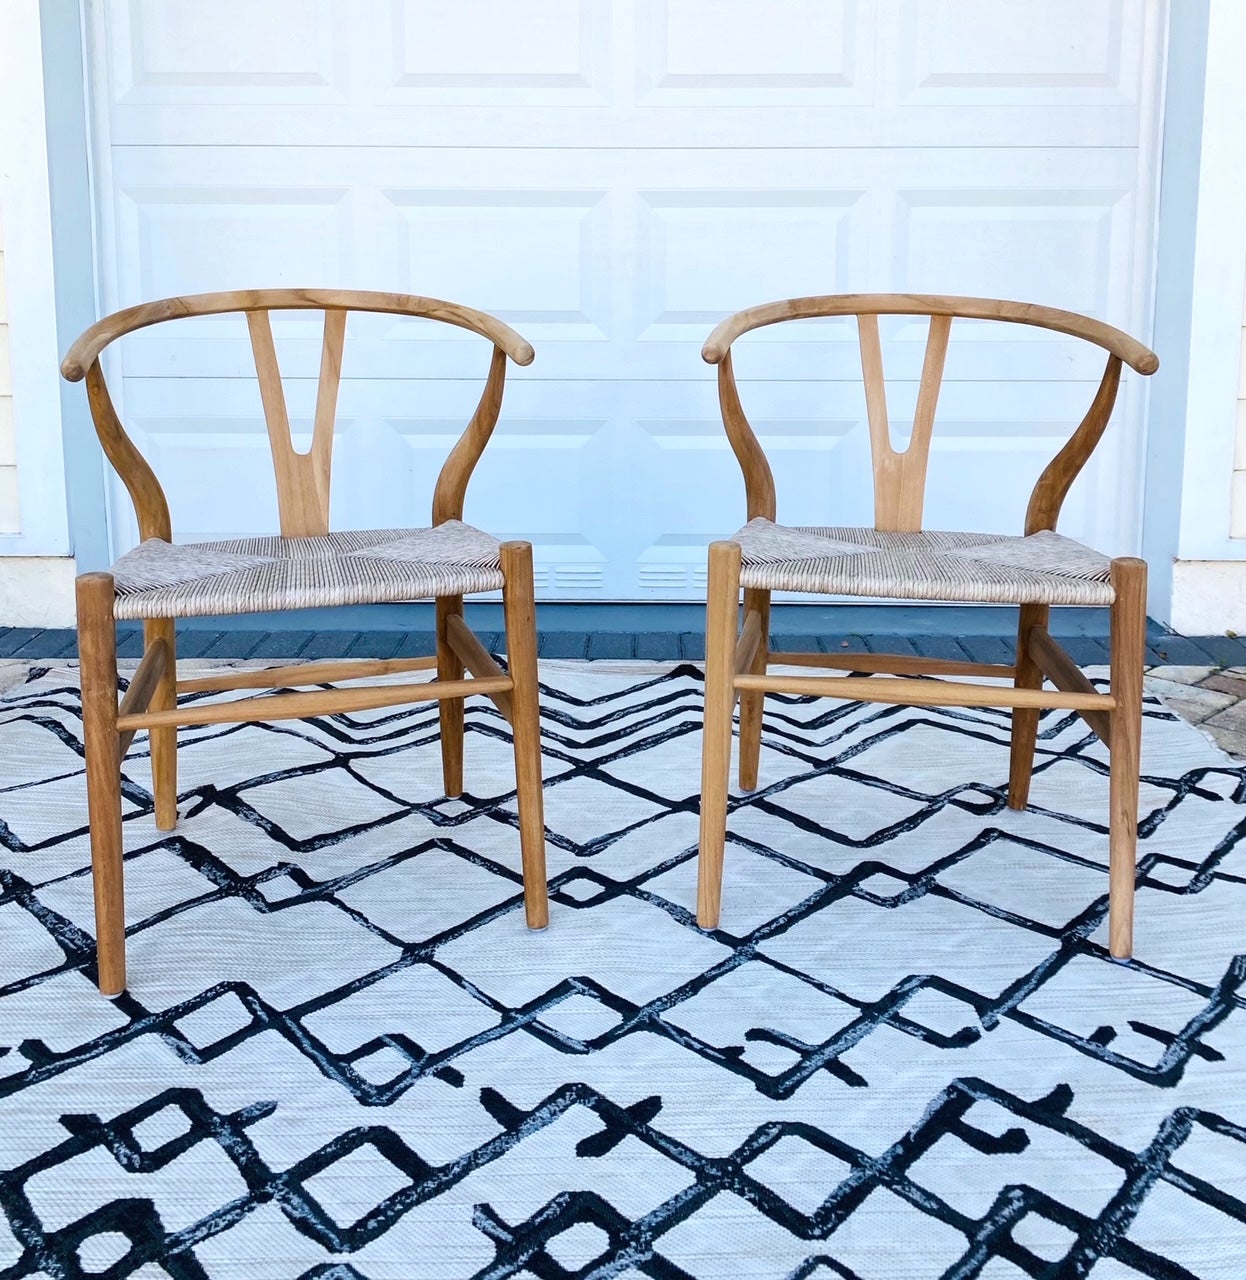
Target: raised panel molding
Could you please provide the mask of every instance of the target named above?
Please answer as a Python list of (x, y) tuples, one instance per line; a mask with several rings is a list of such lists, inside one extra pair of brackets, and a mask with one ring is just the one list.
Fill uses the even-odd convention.
[(130, 187), (118, 192), (119, 236), (123, 251), (117, 289), (126, 304), (172, 295), (254, 287), (302, 286), (310, 282), (327, 288), (346, 285), (342, 254), (346, 237), (341, 216), (345, 190), (235, 187), (181, 187), (165, 188)]
[(660, 100), (711, 103), (717, 94), (732, 104), (784, 105), (790, 102), (856, 102), (869, 81), (872, 27), (861, 11), (873, 7), (859, 0), (737, 0), (637, 0), (638, 86), (642, 103)]
[(610, 327), (609, 231), (604, 191), (508, 189), (504, 190), (390, 190), (382, 193), (399, 214), (399, 260), (402, 279), (419, 282), (419, 292), (469, 302), (520, 328), (531, 338), (605, 339)]
[(723, 315), (756, 302), (805, 294), (838, 287), (848, 275), (855, 251), (852, 214), (863, 193), (858, 190), (759, 190), (643, 191), (638, 193), (639, 215), (637, 297), (637, 333), (642, 338), (686, 336), (700, 340)]
[(526, 99), (532, 90), (600, 90), (607, 59), (608, 8), (604, 0), (487, 0), (391, 0), (392, 84), (396, 89), (437, 91), (436, 100), (464, 105), (512, 99), (519, 90)]
[(900, 0), (895, 20), (899, 39), (901, 97), (978, 102), (987, 110), (1019, 95), (1029, 100), (1136, 100), (1139, 92), (1139, 59), (1145, 0), (1045, 0), (1040, 4), (1000, 4), (998, 0)]
[[(1116, 221), (1128, 214), (1128, 191), (1036, 190), (1013, 188), (898, 192), (895, 224), (897, 279), (916, 291), (956, 293), (1037, 301), (1119, 322), (1123, 314), (1125, 280), (1115, 254), (1122, 247)], [(1004, 326), (991, 326), (992, 333), (1003, 335)]]
[(215, 0), (113, 0), (101, 6), (103, 20), (111, 24), (112, 90), (117, 102), (233, 102), (239, 90), (262, 102), (320, 102), (342, 100), (346, 93), (347, 12), (337, 0)]

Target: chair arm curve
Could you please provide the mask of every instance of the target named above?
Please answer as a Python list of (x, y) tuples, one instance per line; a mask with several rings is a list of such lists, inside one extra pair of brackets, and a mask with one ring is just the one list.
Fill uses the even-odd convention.
[(441, 321), (472, 331), (488, 339), (519, 366), (532, 364), (535, 349), (507, 324), (479, 310), (443, 300), (400, 293), (322, 289), (268, 289), (220, 292), (171, 297), (123, 309), (95, 322), (72, 344), (61, 365), (62, 376), (70, 382), (81, 381), (102, 350), (113, 341), (138, 329), (176, 318), (265, 310), (326, 309), (408, 315)]
[(1031, 303), (971, 297), (911, 294), (843, 294), (793, 298), (754, 306), (727, 317), (712, 332), (702, 348), (702, 358), (709, 364), (720, 364), (736, 338), (754, 329), (789, 320), (866, 314), (935, 315), (1019, 323), (1050, 329), (1092, 342), (1116, 356), (1140, 374), (1151, 375), (1160, 367), (1157, 355), (1144, 345), (1119, 329), (1081, 314)]

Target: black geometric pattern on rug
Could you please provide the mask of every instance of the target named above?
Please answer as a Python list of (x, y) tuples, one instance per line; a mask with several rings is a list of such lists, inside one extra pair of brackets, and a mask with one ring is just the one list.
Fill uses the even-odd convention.
[(111, 1003), (95, 992), (77, 673), (34, 667), (0, 701), (0, 1280), (34, 1277), (571, 1277), (1240, 1277), (1246, 1275), (1246, 775), (1154, 701), (1146, 709), (1136, 957), (1121, 965), (1106, 954), (1106, 755), (1073, 714), (1044, 715), (1030, 810), (1006, 810), (1007, 713), (769, 698), (760, 789), (732, 799), (721, 930), (702, 934), (694, 920), (701, 672), (694, 667), (548, 665), (542, 690), (553, 925), (541, 935), (524, 930), (508, 728), (491, 706), (469, 703), (465, 796), (441, 797), (436, 709), (427, 705), (291, 723), (183, 731), (179, 829), (155, 831), (144, 741), (127, 757), (125, 786), (130, 992)]

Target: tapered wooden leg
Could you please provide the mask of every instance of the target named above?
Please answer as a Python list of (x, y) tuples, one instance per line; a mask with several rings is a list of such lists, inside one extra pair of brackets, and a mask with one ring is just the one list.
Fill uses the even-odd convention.
[(1147, 562), (1136, 558), (1113, 559), (1110, 578), (1116, 594), (1111, 611), (1110, 662), (1111, 692), (1117, 703), (1110, 719), (1110, 873), (1109, 947), (1112, 957), (1127, 958), (1132, 954), (1140, 767), (1143, 679), (1145, 661)]
[(119, 738), (117, 729), (118, 693), (113, 577), (106, 573), (87, 573), (77, 578), (76, 587), (86, 777), (96, 925), (99, 988), (109, 998), (123, 993), (126, 985), (123, 868)]
[[(1012, 710), (1009, 787), (1007, 805), (1014, 810), (1023, 810), (1028, 802), (1040, 711), (1036, 708), (1018, 708)], [(1016, 669), (1015, 686), (1021, 688), (1040, 689), (1043, 682), (1042, 672), (1028, 651), (1027, 640), (1029, 629), (1035, 626), (1047, 627), (1050, 607), (1044, 605), (1021, 605), (1016, 646)]]
[(708, 597), (706, 630), (705, 699), (701, 791), (697, 920), (701, 928), (715, 928), (719, 923), (734, 701), (734, 669), (738, 624), (741, 548), (737, 542), (714, 542), (709, 549)]
[[(440, 737), (443, 772), (443, 784), (446, 797), (457, 797), (463, 791), (464, 699), (444, 699), (439, 702)], [(436, 601), (436, 635), (438, 679), (444, 681), (461, 680), (464, 674), (463, 664), (447, 641), (446, 628), (449, 616), (463, 613), (462, 596), (440, 597)]]
[(549, 920), (546, 875), (535, 611), (531, 544), (524, 542), (508, 542), (501, 545), (501, 565), (505, 583), (503, 593), (509, 673), (514, 683), (512, 694), (512, 720), (526, 920), (530, 929), (545, 929)]
[[(747, 692), (740, 695), (740, 715), (739, 780), (742, 790), (754, 790), (757, 785), (763, 714), (764, 694), (760, 692)], [(748, 669), (750, 674), (765, 674), (769, 643), (770, 590), (751, 589), (744, 592), (744, 611), (746, 616), (755, 609), (761, 616), (761, 640), (753, 660)]]
[[(163, 831), (173, 830), (177, 822), (177, 730), (175, 726), (152, 728), (149, 732), (156, 827)], [(151, 619), (144, 622), (145, 648), (162, 638), (168, 646), (168, 662), (151, 698), (149, 710), (172, 710), (176, 705), (176, 669), (175, 622), (171, 619)]]

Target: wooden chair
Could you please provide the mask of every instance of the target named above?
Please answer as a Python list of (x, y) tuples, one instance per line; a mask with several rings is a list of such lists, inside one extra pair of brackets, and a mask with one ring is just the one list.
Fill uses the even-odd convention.
[[(721, 408), (726, 433), (744, 474), (749, 522), (731, 540), (712, 543), (709, 553), (705, 710), (697, 920), (706, 929), (719, 921), (733, 710), (740, 703), (740, 786), (756, 788), (765, 692), (931, 706), (1000, 706), (1013, 708), (1008, 806), (1020, 810), (1027, 804), (1040, 708), (1074, 709), (1110, 748), (1110, 952), (1117, 958), (1131, 955), (1146, 606), (1146, 563), (1130, 556), (1110, 560), (1054, 531), (1064, 498), (1107, 427), (1124, 363), (1145, 376), (1158, 368), (1158, 358), (1142, 344), (1110, 326), (1070, 312), (1000, 300), (918, 295), (843, 295), (791, 299), (750, 308), (726, 319), (711, 333), (701, 355), (717, 367)], [(1034, 325), (1086, 340), (1109, 353), (1101, 384), (1083, 420), (1041, 475), (1029, 501), (1022, 538), (922, 531), (923, 500), (931, 432), (952, 319), (956, 317)], [(875, 515), (874, 528), (789, 528), (777, 525), (773, 473), (741, 406), (732, 369), (731, 346), (740, 334), (794, 318), (856, 316), (873, 466)], [(788, 654), (768, 652), (770, 597), (775, 589), (854, 596), (1020, 605), (1016, 665), (1006, 666), (893, 655)], [(910, 443), (903, 453), (891, 449), (878, 321), (880, 315), (929, 316), (929, 330)], [(1110, 693), (1098, 693), (1046, 628), (1050, 605), (1110, 606)], [(898, 679), (767, 675), (769, 664), (798, 665), (893, 675)], [(1014, 687), (916, 679), (927, 675), (1008, 678)], [(740, 589), (744, 596), (743, 626), (738, 623)], [(1044, 676), (1059, 692), (1043, 690)]]
[[(156, 826), (171, 831), (177, 821), (176, 736), (179, 726), (295, 719), (438, 699), (444, 788), (449, 797), (461, 794), (465, 697), (488, 695), (513, 728), (526, 921), (535, 930), (548, 924), (539, 729), (532, 549), (527, 542), (502, 543), (461, 521), (466, 488), (500, 413), (508, 357), (523, 366), (533, 360), (533, 348), (505, 324), (479, 311), (429, 298), (374, 292), (278, 289), (175, 297), (126, 309), (97, 322), (74, 343), (61, 366), (66, 380), (85, 380), (91, 411), (105, 455), (124, 481), (137, 513), (141, 543), (106, 572), (85, 573), (76, 580), (87, 787), (101, 992), (116, 996), (126, 988), (120, 766), (138, 730), (150, 735)], [(276, 477), (281, 536), (174, 546), (165, 493), (117, 418), (98, 358), (106, 345), (135, 330), (174, 318), (245, 312)], [(347, 316), (352, 310), (421, 317), (469, 329), (493, 342), (492, 362), (477, 410), (442, 468), (434, 491), (431, 528), (330, 533), (328, 526), (333, 430)], [(435, 657), (306, 664), (177, 680), (174, 618), (429, 598), (436, 600)], [(323, 346), (311, 449), (299, 454), (293, 447), (268, 312), (309, 309), (324, 311)], [(463, 593), (500, 589), (503, 593), (509, 671), (503, 672), (463, 620)], [(433, 681), (278, 693), (215, 704), (178, 705), (178, 694), (249, 688), (273, 689), (436, 668)], [(142, 619), (145, 653), (119, 707), (115, 623), (119, 619)]]

